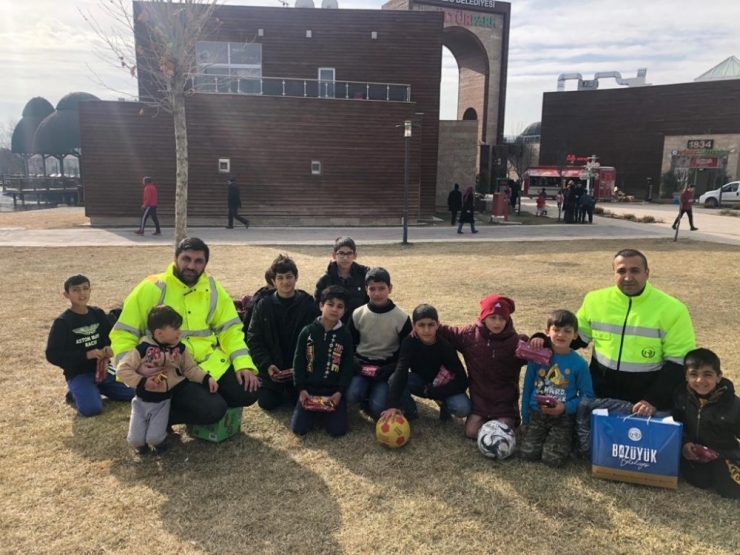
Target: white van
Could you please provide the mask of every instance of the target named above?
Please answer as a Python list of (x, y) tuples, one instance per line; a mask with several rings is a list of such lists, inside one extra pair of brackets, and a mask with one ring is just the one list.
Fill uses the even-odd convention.
[[(740, 181), (735, 181), (724, 185), (721, 189), (722, 191), (722, 205), (731, 205), (735, 206), (740, 205)], [(708, 208), (717, 208), (719, 205), (719, 195), (720, 189), (716, 189), (705, 193), (699, 197), (699, 204), (700, 204)]]

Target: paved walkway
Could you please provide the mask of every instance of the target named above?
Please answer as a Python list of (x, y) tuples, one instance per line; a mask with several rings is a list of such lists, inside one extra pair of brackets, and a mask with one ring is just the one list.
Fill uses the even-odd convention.
[[(665, 221), (661, 224), (644, 224), (595, 216), (593, 225), (519, 225), (515, 226), (497, 225), (480, 225), (478, 234), (472, 236), (469, 231), (459, 236), (453, 226), (413, 226), (409, 228), (409, 243), (470, 241), (481, 242), (514, 241), (566, 241), (580, 239), (660, 239), (673, 238), (673, 231), (670, 226), (677, 211), (674, 206), (603, 204), (605, 208), (616, 213), (651, 214)], [(337, 236), (349, 235), (362, 244), (392, 244), (401, 242), (403, 229), (398, 227), (327, 228), (287, 228), (253, 227), (248, 230), (237, 228), (233, 230), (211, 227), (190, 229), (190, 234), (201, 238), (209, 244), (256, 245), (331, 245)], [(71, 229), (36, 230), (19, 228), (0, 228), (0, 246), (35, 247), (170, 245), (173, 240), (173, 229), (165, 228), (161, 236), (137, 236), (129, 229), (80, 227)], [(695, 223), (701, 230), (697, 232), (688, 232), (688, 222), (681, 231), (680, 241), (688, 239), (740, 245), (740, 219), (715, 215), (717, 211), (698, 209), (695, 214)], [(525, 202), (523, 208), (529, 209), (529, 202)]]

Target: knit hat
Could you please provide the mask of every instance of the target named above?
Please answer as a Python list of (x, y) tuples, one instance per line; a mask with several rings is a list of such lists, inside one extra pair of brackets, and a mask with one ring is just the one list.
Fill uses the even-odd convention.
[(235, 184), (236, 182), (236, 178), (232, 176), (228, 178), (228, 183), (231, 184)]
[(494, 314), (498, 314), (510, 322), (510, 315), (515, 312), (515, 305), (514, 300), (506, 296), (494, 295), (489, 295), (480, 301), (481, 309), (479, 319), (481, 322), (487, 317)]

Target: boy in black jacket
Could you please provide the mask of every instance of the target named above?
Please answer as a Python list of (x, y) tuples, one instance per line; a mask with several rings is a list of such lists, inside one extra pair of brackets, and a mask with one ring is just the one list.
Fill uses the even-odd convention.
[(322, 292), (330, 285), (340, 286), (348, 291), (349, 297), (344, 315), (342, 319), (343, 324), (347, 325), (352, 314), (355, 309), (365, 304), (369, 301), (365, 286), (365, 275), (370, 268), (355, 262), (357, 254), (355, 242), (350, 237), (338, 237), (335, 242), (332, 254), (332, 260), (324, 273), (317, 282), (314, 295), (317, 306), (320, 301)]
[(307, 410), (306, 403), (310, 396), (324, 396), (329, 398), (333, 411), (325, 413), (327, 433), (336, 438), (347, 433), (347, 405), (344, 394), (354, 374), (353, 349), (352, 340), (346, 328), (342, 326), (341, 319), (349, 296), (346, 290), (338, 286), (330, 286), (322, 292), (320, 306), (321, 316), (303, 329), (299, 337), (294, 360), (294, 385), (299, 392), (299, 399), (296, 404), (291, 423), (291, 430), (298, 435), (305, 435), (313, 428), (314, 420), (318, 413)]
[(102, 309), (88, 305), (91, 289), (90, 281), (86, 276), (80, 274), (69, 277), (64, 283), (63, 296), (70, 301), (71, 307), (61, 314), (54, 322), (50, 330), (46, 350), (46, 358), (50, 363), (62, 368), (68, 389), (66, 399), (69, 404), (74, 405), (82, 416), (94, 416), (102, 413), (103, 407), (101, 393), (112, 400), (129, 401), (134, 397), (135, 390), (116, 380), (114, 375), (107, 372), (109, 361), (113, 354), (109, 337), (110, 325), (105, 313)]
[[(740, 499), (740, 419), (740, 399), (735, 394), (732, 382), (722, 376), (719, 357), (708, 349), (700, 348), (688, 352), (684, 361), (687, 384), (677, 390), (674, 402), (674, 419), (683, 423), (681, 473), (688, 483), (703, 489), (713, 489), (723, 497)], [(701, 453), (701, 447), (712, 449), (718, 456), (713, 460), (707, 460)]]
[[(471, 413), (471, 401), (465, 393), (468, 385), (467, 376), (456, 351), (449, 342), (437, 335), (439, 320), (437, 310), (431, 305), (423, 304), (416, 307), (412, 313), (413, 329), (416, 336), (408, 336), (403, 340), (399, 357), (394, 374), (390, 380), (390, 389), (388, 399), (388, 409), (382, 413), (381, 419), (387, 419), (400, 412), (401, 398), (405, 395), (408, 399), (404, 405), (415, 408), (415, 403), (410, 399), (410, 395), (434, 400), (440, 407), (440, 421), (450, 420), (452, 415), (464, 418)], [(416, 414), (406, 414), (407, 418), (413, 419)]]
[(293, 387), (292, 378), (293, 360), (299, 335), (302, 329), (316, 318), (318, 311), (313, 299), (309, 294), (296, 288), (298, 270), (294, 261), (285, 255), (279, 255), (273, 262), (271, 266), (275, 291), (259, 300), (256, 305), (247, 332), (247, 342), (253, 360), (259, 371), (260, 387), (258, 391), (258, 403), (261, 408), (268, 411), (278, 408), (282, 400), (283, 395), (287, 393), (290, 402), (294, 404), (299, 392)]

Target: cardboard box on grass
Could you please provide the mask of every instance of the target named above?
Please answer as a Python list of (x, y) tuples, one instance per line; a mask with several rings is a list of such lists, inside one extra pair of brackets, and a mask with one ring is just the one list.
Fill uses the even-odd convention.
[(647, 418), (622, 414), (611, 414), (605, 409), (595, 409), (591, 415), (591, 459), (593, 476), (598, 478), (672, 489), (677, 489), (680, 460), (682, 424), (674, 421), (672, 417), (662, 418)]
[(229, 408), (224, 417), (217, 423), (210, 425), (193, 425), (191, 435), (197, 438), (218, 443), (223, 441), (239, 433), (240, 432), (242, 413), (243, 407)]

